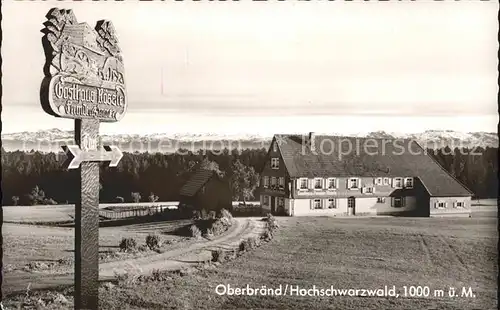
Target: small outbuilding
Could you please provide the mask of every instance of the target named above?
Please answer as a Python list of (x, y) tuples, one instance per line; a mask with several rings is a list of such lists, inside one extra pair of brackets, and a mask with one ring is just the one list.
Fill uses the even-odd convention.
[(232, 206), (232, 196), (229, 182), (226, 180), (217, 171), (208, 169), (198, 169), (180, 190), (180, 203), (179, 208), (186, 210), (200, 210), (205, 209), (207, 212), (212, 211), (217, 211), (223, 209), (231, 210)]

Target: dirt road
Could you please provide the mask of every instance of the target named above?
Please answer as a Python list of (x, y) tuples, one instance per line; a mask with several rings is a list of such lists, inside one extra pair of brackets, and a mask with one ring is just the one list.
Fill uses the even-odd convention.
[[(212, 240), (205, 240), (189, 245), (184, 248), (177, 249), (160, 254), (132, 259), (103, 263), (99, 265), (99, 275), (100, 281), (106, 281), (114, 278), (116, 274), (121, 274), (127, 272), (131, 272), (141, 274), (150, 274), (154, 269), (167, 270), (174, 270), (194, 265), (211, 259), (211, 250), (219, 248), (227, 249), (237, 247), (243, 239), (260, 234), (264, 229), (264, 222), (257, 218), (235, 218), (235, 224), (228, 232)], [(24, 292), (28, 289), (45, 289), (59, 286), (72, 285), (74, 282), (74, 274), (57, 274), (35, 273), (16, 271), (4, 274), (2, 287), (4, 296)]]

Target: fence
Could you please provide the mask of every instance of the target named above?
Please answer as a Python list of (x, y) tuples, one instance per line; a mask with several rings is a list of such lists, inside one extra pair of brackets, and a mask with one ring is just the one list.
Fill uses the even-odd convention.
[(138, 206), (131, 205), (123, 206), (115, 207), (114, 210), (109, 210), (109, 207), (104, 209), (100, 209), (99, 212), (100, 217), (105, 219), (114, 220), (130, 218), (139, 217), (151, 216), (163, 214), (167, 211), (177, 210), (177, 207), (172, 205), (162, 205), (144, 206), (136, 205)]
[(244, 204), (239, 202), (233, 202), (233, 208), (232, 212), (233, 216), (247, 217), (248, 216), (262, 216), (263, 214), (262, 208), (259, 202), (253, 202)]

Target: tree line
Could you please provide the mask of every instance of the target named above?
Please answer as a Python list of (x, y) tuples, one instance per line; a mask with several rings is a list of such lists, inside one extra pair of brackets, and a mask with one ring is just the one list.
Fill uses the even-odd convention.
[[(159, 201), (178, 201), (180, 189), (201, 165), (206, 169), (216, 169), (224, 180), (230, 184), (235, 200), (259, 198), (258, 174), (264, 166), (268, 150), (263, 148), (240, 151), (227, 149), (216, 154), (200, 151), (195, 153), (186, 151), (171, 154), (125, 153), (117, 168), (111, 168), (101, 164), (100, 179), (100, 201), (104, 203), (117, 202)], [(56, 204), (74, 203), (78, 196), (79, 187), (77, 170), (65, 170), (62, 165), (67, 156), (63, 153), (42, 153), (34, 151), (28, 152), (17, 151), (7, 152), (2, 148), (1, 158), (2, 164), (2, 205)], [(444, 168), (473, 192), (477, 198), (496, 198), (498, 194), (498, 148), (487, 147), (473, 150), (444, 148), (430, 153)]]

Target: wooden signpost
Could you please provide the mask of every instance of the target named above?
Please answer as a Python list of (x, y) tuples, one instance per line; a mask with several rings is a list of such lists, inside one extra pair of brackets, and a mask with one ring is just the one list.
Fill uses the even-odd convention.
[(42, 82), (40, 96), (43, 109), (52, 116), (75, 119), (75, 144), (62, 147), (68, 156), (67, 169), (80, 169), (80, 195), (75, 207), (75, 309), (98, 309), (98, 260), (99, 238), (99, 162), (110, 161), (109, 167), (116, 167), (122, 156), (121, 151), (115, 146), (104, 147), (99, 144), (99, 122), (117, 122), (124, 116), (127, 106), (123, 61), (113, 26), (109, 21), (100, 20), (94, 29), (86, 23), (78, 23), (72, 10), (68, 10), (53, 8), (46, 15), (47, 20), (44, 24), (42, 43), (45, 51), (46, 61), (44, 69), (45, 77)]

